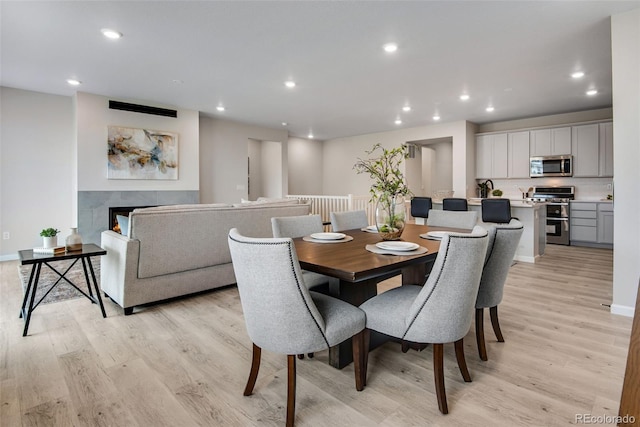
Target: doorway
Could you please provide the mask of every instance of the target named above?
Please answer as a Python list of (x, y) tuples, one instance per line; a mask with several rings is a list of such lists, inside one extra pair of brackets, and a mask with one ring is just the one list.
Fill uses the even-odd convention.
[(407, 161), (406, 168), (407, 180), (409, 187), (415, 196), (423, 196), (432, 197), (435, 192), (443, 190), (453, 190), (453, 137), (438, 138), (406, 142), (415, 148), (409, 150), (414, 153)]
[(247, 181), (248, 196), (249, 200), (256, 200), (260, 197), (271, 198), (279, 198), (283, 197), (282, 191), (283, 183), (282, 143), (275, 141), (266, 141), (253, 139), (249, 139), (248, 150), (248, 176)]

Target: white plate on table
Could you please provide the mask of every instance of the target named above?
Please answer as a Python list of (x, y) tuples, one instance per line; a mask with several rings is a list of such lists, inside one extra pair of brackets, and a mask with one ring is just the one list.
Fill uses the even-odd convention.
[(314, 233), (310, 235), (311, 238), (319, 240), (338, 240), (343, 239), (347, 236), (346, 235), (342, 233), (323, 232), (321, 233)]
[(378, 230), (376, 225), (370, 225), (368, 226), (363, 228), (360, 230), (372, 233), (378, 233)]
[(383, 242), (376, 243), (376, 247), (384, 250), (401, 251), (410, 251), (418, 249), (420, 246), (417, 244), (410, 242), (406, 242), (389, 241)]
[(442, 231), (430, 231), (426, 233), (426, 238), (438, 240), (441, 240), (444, 236), (448, 234), (450, 232)]

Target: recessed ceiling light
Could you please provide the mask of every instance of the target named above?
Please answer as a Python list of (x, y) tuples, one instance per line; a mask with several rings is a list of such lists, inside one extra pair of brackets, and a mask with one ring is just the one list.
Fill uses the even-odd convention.
[(171, 81), (175, 84), (182, 84), (185, 82), (182, 80), (178, 79), (174, 79)]
[(441, 119), (441, 117), (437, 114), (436, 114), (432, 117), (434, 121), (437, 121)]
[(406, 105), (401, 109), (405, 112), (409, 112), (411, 111), (411, 107), (407, 105)]
[(106, 37), (110, 39), (117, 39), (122, 38), (123, 34), (115, 30), (105, 28), (101, 30), (102, 34)]
[(294, 81), (290, 80), (284, 82), (285, 86), (289, 88), (293, 88), (297, 85), (296, 84)]
[(494, 111), (494, 107), (492, 106), (488, 106), (486, 109), (487, 112), (492, 112)]
[(67, 79), (66, 81), (69, 85), (76, 86), (80, 85), (82, 82), (76, 79)]
[(592, 96), (596, 95), (598, 92), (597, 90), (593, 89), (586, 91), (586, 93), (587, 95)]
[(225, 107), (221, 105), (217, 106), (216, 109), (217, 111), (221, 112), (225, 111)]
[(308, 136), (309, 139), (313, 139), (314, 137), (313, 133), (311, 131), (308, 135)]
[(288, 126), (288, 123), (286, 122), (282, 122), (281, 125), (284, 126)]
[(394, 123), (397, 125), (398, 125), (402, 124), (402, 120), (398, 118), (399, 119), (396, 119)]
[(580, 71), (579, 71), (571, 74), (571, 77), (575, 79), (577, 79), (582, 78), (585, 74), (584, 72)]
[(467, 94), (463, 94), (459, 96), (460, 100), (466, 101), (470, 99), (470, 96)]
[(384, 44), (383, 47), (384, 51), (388, 53), (392, 53), (398, 50), (398, 45), (395, 43), (386, 43), (388, 44)]

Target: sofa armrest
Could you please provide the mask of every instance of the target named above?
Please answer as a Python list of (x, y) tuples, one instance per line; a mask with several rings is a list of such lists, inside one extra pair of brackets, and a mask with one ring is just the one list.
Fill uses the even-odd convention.
[(128, 307), (124, 298), (124, 289), (126, 283), (137, 279), (137, 269), (140, 251), (140, 241), (122, 235), (111, 230), (101, 232), (101, 247), (107, 251), (107, 254), (101, 258), (101, 269), (100, 274), (101, 282), (101, 289), (114, 301), (124, 308)]

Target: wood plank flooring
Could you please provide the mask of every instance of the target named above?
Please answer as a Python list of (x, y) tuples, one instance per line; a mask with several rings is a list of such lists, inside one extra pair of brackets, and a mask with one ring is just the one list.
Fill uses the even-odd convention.
[[(22, 296), (15, 261), (0, 263), (0, 426), (277, 426), (284, 425), (286, 397), (286, 357), (265, 351), (253, 396), (242, 396), (250, 365), (251, 344), (246, 334), (237, 289), (231, 287), (167, 303), (148, 306), (126, 318), (114, 303), (105, 300), (108, 318), (103, 320), (97, 306), (82, 298), (40, 306), (34, 313), (27, 338), (21, 336), (23, 321), (17, 317)], [(466, 359), (474, 382), (464, 383), (457, 368), (453, 346), (445, 347), (445, 377), (450, 415), (440, 415), (434, 390), (431, 351), (401, 353), (399, 344), (388, 343), (370, 353), (368, 383), (363, 392), (355, 392), (352, 364), (341, 371), (327, 365), (327, 351), (317, 353), (315, 358), (298, 361), (297, 426), (392, 426), (459, 425), (550, 426), (576, 424), (576, 414), (617, 415), (632, 319), (610, 314), (601, 304), (610, 304), (612, 291), (612, 250), (547, 245), (547, 254), (535, 264), (517, 263), (511, 269), (499, 313), (505, 343), (496, 343), (487, 315), (485, 323), (489, 361), (479, 360), (472, 328), (465, 340)], [(400, 284), (397, 277), (380, 285), (381, 291)]]

